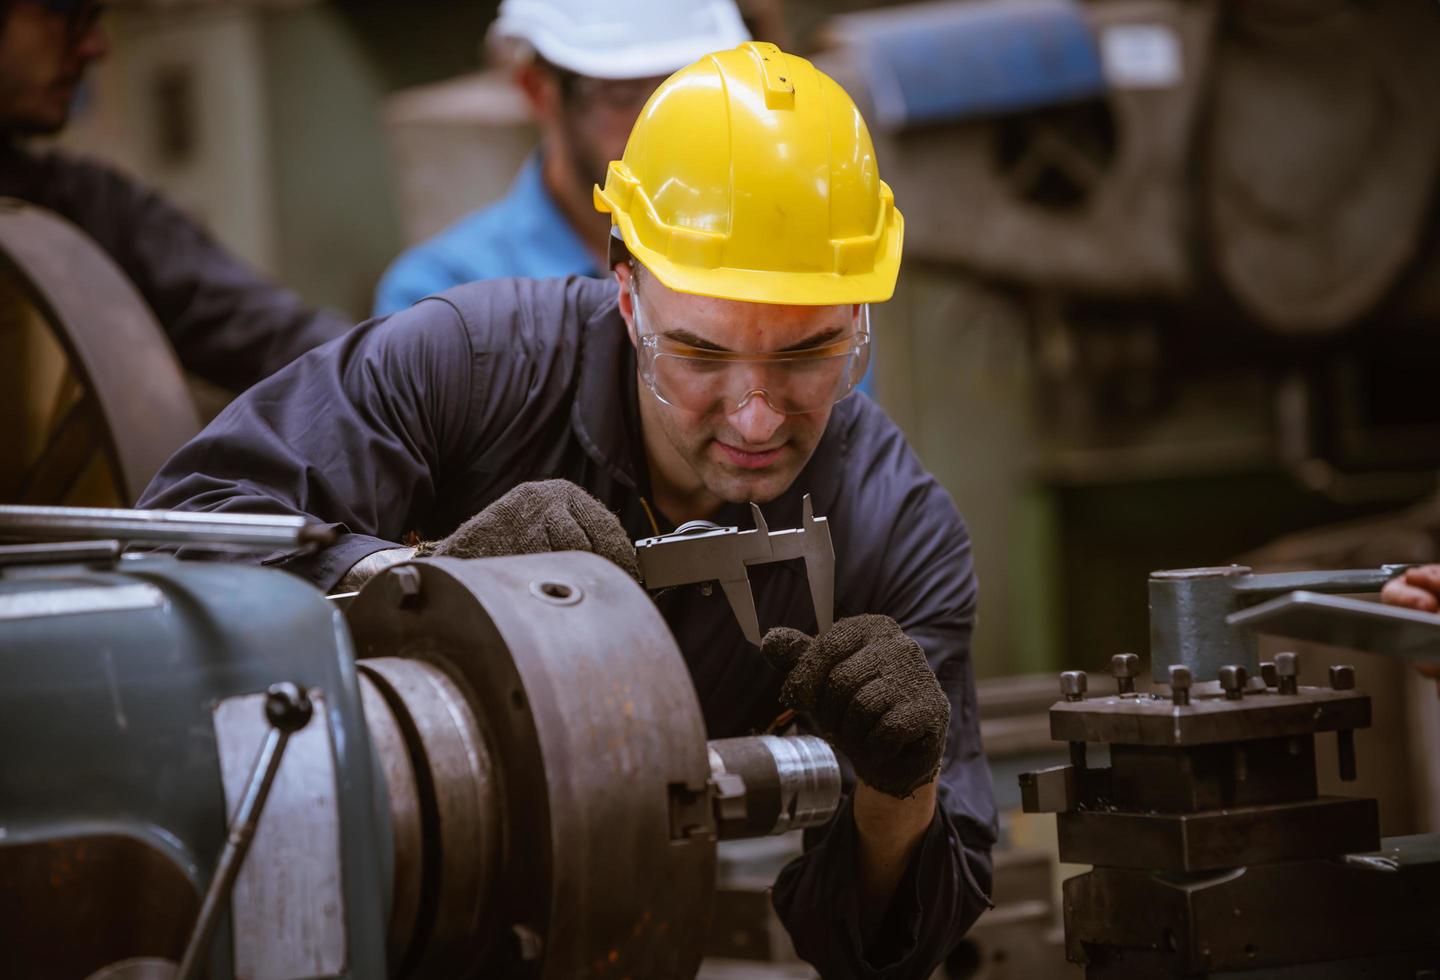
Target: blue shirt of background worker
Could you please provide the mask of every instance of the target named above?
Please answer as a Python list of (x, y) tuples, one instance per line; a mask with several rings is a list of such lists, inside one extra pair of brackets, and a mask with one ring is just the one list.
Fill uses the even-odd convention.
[(537, 152), (526, 161), (506, 195), (498, 201), (463, 218), (435, 236), (407, 250), (391, 264), (378, 285), (373, 315), (388, 315), (429, 296), (466, 282), (505, 277), (546, 278), (573, 275), (602, 276), (602, 270), (548, 193), (542, 180), (540, 157)]

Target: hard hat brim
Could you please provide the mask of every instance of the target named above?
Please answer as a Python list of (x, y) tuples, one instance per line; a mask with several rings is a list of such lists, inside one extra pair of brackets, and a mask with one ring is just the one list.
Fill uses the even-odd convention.
[[(702, 269), (676, 263), (663, 254), (640, 243), (627, 214), (611, 212), (619, 235), (630, 255), (670, 289), (687, 294), (745, 302), (781, 305), (822, 306), (886, 302), (893, 296), (903, 249), (903, 217), (898, 209), (893, 209), (893, 223), (886, 236), (886, 251), (877, 257), (872, 270), (865, 273), (803, 272), (743, 269), (724, 267)], [(597, 205), (603, 200), (597, 189)]]

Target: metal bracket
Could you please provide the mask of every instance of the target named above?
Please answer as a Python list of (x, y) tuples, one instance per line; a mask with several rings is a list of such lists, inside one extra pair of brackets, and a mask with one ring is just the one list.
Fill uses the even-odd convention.
[(817, 633), (824, 633), (832, 625), (834, 601), (834, 551), (827, 518), (815, 518), (810, 495), (804, 496), (802, 527), (770, 532), (758, 505), (750, 503), (756, 528), (746, 531), (702, 521), (687, 522), (671, 534), (644, 539), (636, 543), (637, 559), (646, 588), (652, 590), (689, 584), (719, 581), (747, 640), (759, 647), (761, 640), (758, 617), (748, 576), (749, 566), (803, 558), (817, 621)]

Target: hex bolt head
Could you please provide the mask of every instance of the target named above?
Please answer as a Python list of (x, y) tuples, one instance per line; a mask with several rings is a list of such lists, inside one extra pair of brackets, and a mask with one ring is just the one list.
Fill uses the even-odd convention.
[(1119, 694), (1133, 693), (1135, 689), (1135, 680), (1139, 671), (1139, 657), (1132, 653), (1122, 653), (1112, 656), (1111, 661), (1111, 672), (1116, 680)]
[(397, 604), (404, 608), (414, 605), (418, 600), (421, 593), (422, 583), (420, 572), (418, 568), (412, 565), (402, 565), (389, 570), (389, 576), (394, 585)]
[(1299, 664), (1298, 656), (1293, 652), (1280, 652), (1275, 655), (1274, 661), (1278, 684), (1279, 693), (1292, 695), (1297, 693), (1298, 688)]
[(1060, 688), (1065, 700), (1073, 702), (1082, 700), (1088, 686), (1088, 679), (1085, 671), (1065, 671), (1060, 676)]
[(1226, 665), (1219, 668), (1218, 679), (1227, 699), (1236, 700), (1243, 698), (1244, 689), (1248, 679), (1248, 674), (1244, 667), (1239, 665)]
[(1274, 662), (1270, 661), (1265, 661), (1260, 663), (1261, 676), (1267, 689), (1277, 687), (1278, 683), (1278, 674)]
[(1169, 669), (1169, 680), (1174, 704), (1178, 706), (1188, 705), (1190, 701), (1190, 690), (1192, 686), (1192, 675), (1190, 669), (1184, 665), (1172, 665)]
[(305, 691), (295, 684), (288, 682), (279, 682), (268, 687), (264, 709), (267, 721), (274, 727), (288, 734), (292, 734), (306, 726), (313, 715), (313, 704)]
[(1329, 669), (1330, 684), (1333, 690), (1340, 691), (1353, 690), (1355, 686), (1355, 673), (1352, 665), (1332, 665)]

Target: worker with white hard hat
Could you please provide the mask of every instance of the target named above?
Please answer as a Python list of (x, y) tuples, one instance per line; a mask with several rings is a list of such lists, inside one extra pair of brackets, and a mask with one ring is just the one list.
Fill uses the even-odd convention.
[(606, 274), (608, 221), (592, 208), (591, 188), (605, 179), (607, 162), (622, 155), (628, 134), (646, 100), (666, 76), (711, 51), (731, 48), (750, 37), (733, 0), (642, 0), (606, 5), (574, 0), (503, 0), (488, 39), (510, 65), (539, 132), (539, 149), (525, 163), (504, 199), (464, 217), (437, 235), (402, 254), (385, 273), (376, 292), (375, 313), (383, 316), (463, 282), (511, 276), (538, 278)]

